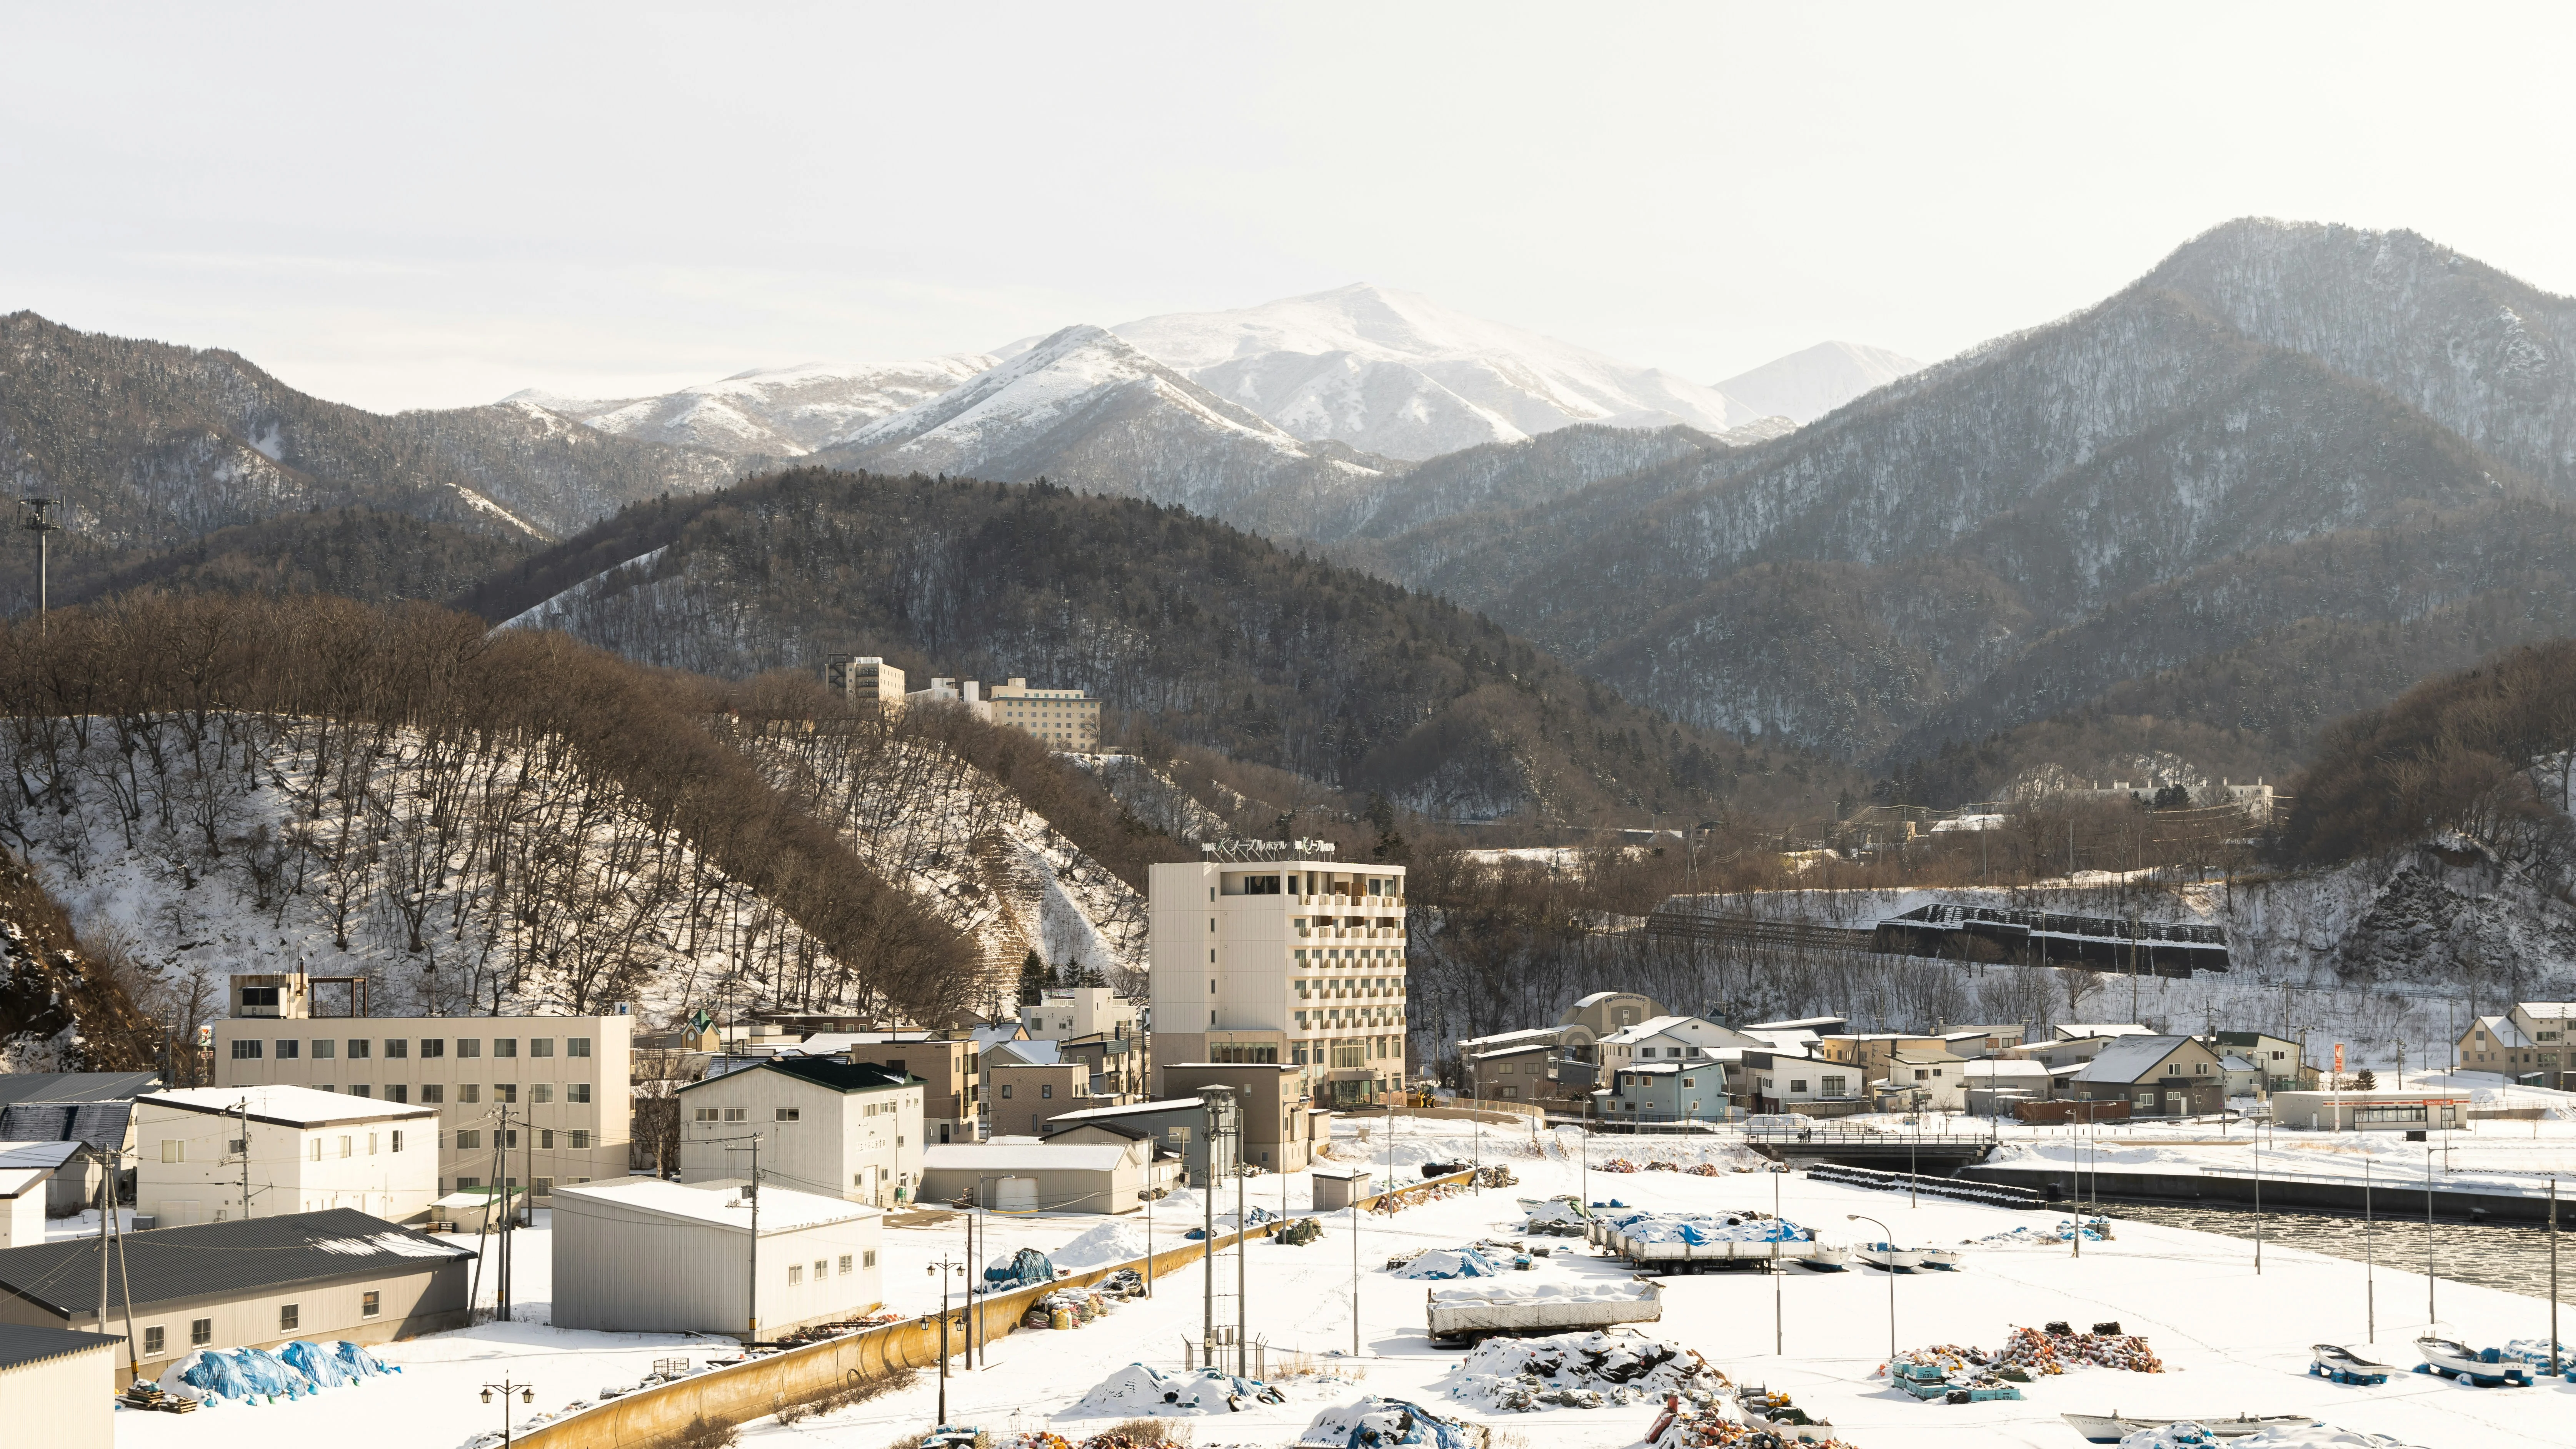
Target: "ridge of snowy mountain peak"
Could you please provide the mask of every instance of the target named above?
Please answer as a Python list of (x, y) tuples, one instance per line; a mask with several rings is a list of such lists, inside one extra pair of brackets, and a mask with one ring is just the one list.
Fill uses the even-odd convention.
[(1413, 293), (1357, 284), (1231, 311), (1165, 314), (1120, 324), (1114, 332), (1214, 392), (1309, 440), (1332, 440), (1387, 457), (1418, 459), (1485, 444), (1513, 442), (1576, 422), (1658, 427), (1680, 422), (1713, 433), (1756, 420), (1767, 410), (1744, 405), (1721, 391), (1659, 370), (1639, 367), (1554, 338), (1458, 312)]
[(1001, 359), (989, 354), (968, 353), (882, 364), (803, 363), (782, 367), (749, 369), (722, 379), (655, 396), (608, 400), (565, 400), (530, 388), (504, 401), (541, 406), (612, 434), (649, 441), (701, 447), (730, 455), (802, 456), (872, 423), (931, 399), (995, 365)]
[(1785, 417), (1802, 426), (1883, 385), (1921, 369), (1924, 364), (1889, 350), (1845, 341), (1829, 341), (1786, 355), (1714, 385), (1727, 396), (1761, 413)]

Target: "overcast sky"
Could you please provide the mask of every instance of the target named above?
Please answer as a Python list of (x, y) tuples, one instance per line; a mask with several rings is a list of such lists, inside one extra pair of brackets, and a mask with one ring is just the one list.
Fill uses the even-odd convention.
[(492, 7), (86, 6), (0, 4), (9, 61), (0, 101), (0, 303), (96, 330), (236, 349), (305, 390), (379, 409), (486, 402), (522, 386), (621, 396), (804, 359), (882, 360), (981, 348), (1070, 323), (1235, 306), (1366, 280), (1710, 381), (1829, 337), (1879, 344), (1928, 360), (2097, 301), (2208, 225), (2245, 213), (2415, 229), (2557, 292), (2576, 292), (2576, 129), (2565, 108), (2568, 8), (2269, 6), (1435, 5)]

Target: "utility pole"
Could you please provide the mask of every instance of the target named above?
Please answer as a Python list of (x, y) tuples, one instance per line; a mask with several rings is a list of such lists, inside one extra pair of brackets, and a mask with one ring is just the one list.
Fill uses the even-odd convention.
[(2375, 1250), (2373, 1242), (2372, 1208), (2371, 1197), (2372, 1175), (2370, 1158), (2365, 1154), (2365, 1188), (2364, 1197), (2365, 1219), (2366, 1321), (2367, 1341), (2375, 1344)]
[(240, 1141), (240, 1185), (242, 1216), (246, 1221), (251, 1216), (250, 1159), (247, 1120), (247, 1097), (237, 1100), (236, 1112), (241, 1134)]
[[(759, 1170), (758, 1166), (759, 1136), (753, 1135), (747, 1147), (726, 1146), (726, 1151), (747, 1150), (751, 1155), (751, 1169), (744, 1195), (751, 1205), (750, 1214), (745, 1349), (749, 1349), (758, 1337), (757, 1291), (758, 1271)], [(942, 1385), (942, 1422), (945, 1418), (944, 1405), (946, 1310), (946, 1283), (943, 1277), (942, 1334), (943, 1338)]]
[(40, 549), (39, 599), (40, 637), (49, 637), (49, 565), (50, 533), (60, 530), (60, 525), (53, 521), (52, 511), (57, 505), (57, 500), (41, 497), (28, 497), (21, 500), (22, 528), (37, 535)]
[(2558, 1243), (2558, 1222), (2557, 1175), (2551, 1174), (2549, 1192), (2550, 1329), (2551, 1344), (2549, 1372), (2553, 1378), (2561, 1375), (2562, 1367), (2559, 1340)]
[(2437, 1318), (2435, 1305), (2436, 1269), (2433, 1233), (2434, 1225), (2434, 1194), (2432, 1150), (2428, 1143), (2426, 1158), (2425, 1205), (2426, 1218), (2425, 1260), (2427, 1279), (2428, 1313), (2427, 1332), (2431, 1332)]

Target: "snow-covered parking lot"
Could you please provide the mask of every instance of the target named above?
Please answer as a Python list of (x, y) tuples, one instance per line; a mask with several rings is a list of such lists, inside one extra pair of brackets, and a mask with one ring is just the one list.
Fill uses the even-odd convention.
[[(2480, 1390), (2408, 1373), (2376, 1388), (2343, 1388), (2306, 1375), (2311, 1343), (2342, 1342), (2405, 1368), (2425, 1313), (2422, 1276), (2377, 1270), (2378, 1344), (2363, 1345), (2364, 1266), (2272, 1245), (2257, 1278), (2250, 1244), (2235, 1238), (2119, 1222), (2116, 1239), (2072, 1256), (2064, 1246), (1970, 1247), (1958, 1272), (1901, 1275), (1893, 1282), (1896, 1343), (1999, 1345), (2013, 1326), (2114, 1321), (2147, 1338), (2166, 1373), (2080, 1369), (2028, 1385), (2023, 1402), (1919, 1403), (1873, 1378), (1889, 1346), (1890, 1280), (1875, 1271), (1706, 1274), (1665, 1278), (1665, 1318), (1650, 1331), (1696, 1350), (1734, 1378), (1781, 1389), (1861, 1449), (2081, 1445), (2061, 1413), (2294, 1413), (2427, 1448), (2567, 1444), (2576, 1386)], [(1286, 1402), (1195, 1422), (1196, 1444), (1289, 1445), (1319, 1410), (1366, 1392), (1405, 1397), (1517, 1432), (1528, 1445), (1610, 1449), (1638, 1442), (1656, 1415), (1649, 1403), (1513, 1414), (1450, 1396), (1463, 1354), (1432, 1348), (1422, 1330), (1426, 1285), (1384, 1271), (1389, 1254), (1518, 1232), (1516, 1197), (1577, 1190), (1583, 1169), (1557, 1149), (1550, 1138), (1545, 1156), (1508, 1156), (1521, 1187), (1452, 1198), (1362, 1222), (1357, 1280), (1359, 1358), (1349, 1358), (1354, 1278), (1348, 1214), (1334, 1214), (1311, 1247), (1254, 1242), (1248, 1254), (1252, 1333), (1339, 1374), (1288, 1381)], [(717, 1351), (716, 1343), (569, 1333), (517, 1322), (388, 1346), (404, 1376), (290, 1405), (168, 1416), (120, 1415), (120, 1443), (153, 1448), (277, 1442), (374, 1442), (451, 1449), (500, 1418), (475, 1392), (504, 1373), (538, 1383), (538, 1411), (636, 1379), (660, 1356)], [(951, 1419), (996, 1429), (1049, 1427), (1076, 1439), (1108, 1422), (1066, 1416), (1086, 1392), (1132, 1361), (1174, 1371), (1201, 1317), (1202, 1269), (1164, 1276), (1156, 1296), (1073, 1332), (1020, 1332), (993, 1343), (990, 1365), (950, 1379)], [(1906, 1245), (1971, 1242), (2056, 1217), (1814, 1183), (1795, 1175), (1779, 1180), (1784, 1214), (1835, 1241), (1876, 1237), (1847, 1213), (1877, 1217)], [(1664, 1209), (1770, 1209), (1774, 1179), (1759, 1173), (1602, 1172), (1611, 1156), (1743, 1162), (1733, 1144), (1595, 1138), (1589, 1196)], [(835, 1414), (745, 1427), (744, 1443), (882, 1449), (898, 1432), (930, 1423), (937, 1385), (926, 1377), (912, 1389)], [(2446, 1281), (2438, 1289), (2442, 1331), (2478, 1346), (2547, 1333), (2544, 1301)], [(888, 1230), (887, 1289), (898, 1308), (937, 1303), (927, 1261), (962, 1245), (961, 1218)], [(1060, 1246), (1100, 1226), (1093, 1217), (1018, 1219), (994, 1230), (993, 1249)], [(1400, 1122), (1396, 1158), (1402, 1167), (1473, 1151), (1454, 1123)], [(1616, 1279), (1629, 1270), (1562, 1238), (1556, 1255), (1510, 1283)], [(1175, 1241), (1194, 1210), (1177, 1203), (1156, 1217), (1157, 1243)], [(1255, 1179), (1251, 1200), (1276, 1208), (1281, 1180)], [(527, 1235), (522, 1283), (543, 1259), (540, 1233)], [(1286, 1180), (1291, 1209), (1306, 1207), (1306, 1180)], [(1489, 1161), (1514, 1145), (1510, 1134), (1486, 1136)], [(1783, 1352), (1773, 1353), (1775, 1301)]]

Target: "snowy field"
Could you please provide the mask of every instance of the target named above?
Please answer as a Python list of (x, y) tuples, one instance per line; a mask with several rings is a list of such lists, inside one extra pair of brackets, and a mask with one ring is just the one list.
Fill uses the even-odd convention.
[[(2213, 1235), (2120, 1222), (2114, 1242), (2088, 1244), (2080, 1260), (2056, 1246), (1970, 1247), (1957, 1273), (1901, 1275), (1893, 1284), (1898, 1346), (1955, 1343), (1997, 1347), (2013, 1326), (2117, 1319), (2165, 1360), (2163, 1375), (2085, 1368), (2029, 1385), (2025, 1402), (1922, 1404), (1872, 1378), (1889, 1345), (1889, 1280), (1873, 1270), (1667, 1277), (1664, 1320), (1651, 1331), (1695, 1349), (1734, 1378), (1782, 1389), (1862, 1449), (2080, 1445), (2061, 1412), (2299, 1413), (2418, 1446), (2565, 1445), (2576, 1386), (2478, 1390), (2409, 1372), (2378, 1388), (2342, 1388), (2305, 1375), (2310, 1343), (2338, 1341), (2407, 1368), (2421, 1278), (2380, 1270), (2378, 1344), (2361, 1345), (2362, 1265), (2273, 1246), (2258, 1279), (2247, 1242)], [(1287, 1446), (1318, 1410), (1368, 1392), (1410, 1398), (1518, 1433), (1526, 1444), (1606, 1449), (1637, 1443), (1655, 1416), (1651, 1405), (1507, 1414), (1450, 1397), (1461, 1354), (1432, 1348), (1421, 1331), (1425, 1286), (1386, 1273), (1388, 1255), (1518, 1232), (1515, 1197), (1577, 1190), (1584, 1167), (1551, 1136), (1545, 1156), (1512, 1156), (1513, 1133), (1488, 1131), (1484, 1151), (1521, 1174), (1521, 1188), (1452, 1198), (1361, 1223), (1357, 1283), (1359, 1357), (1352, 1359), (1354, 1273), (1348, 1214), (1330, 1215), (1322, 1241), (1300, 1249), (1257, 1241), (1249, 1250), (1253, 1333), (1341, 1375), (1287, 1380), (1288, 1403), (1195, 1422), (1196, 1444)], [(537, 1412), (638, 1379), (657, 1357), (722, 1353), (724, 1341), (561, 1332), (523, 1321), (386, 1346), (404, 1376), (279, 1407), (225, 1407), (186, 1417), (120, 1414), (123, 1446), (220, 1446), (349, 1440), (450, 1449), (499, 1422), (476, 1392), (504, 1375), (538, 1384)], [(1084, 1394), (1130, 1362), (1174, 1371), (1200, 1316), (1201, 1268), (1166, 1275), (1155, 1299), (1116, 1308), (1104, 1322), (1069, 1332), (1024, 1332), (994, 1341), (991, 1366), (951, 1377), (951, 1419), (996, 1429), (1049, 1427), (1078, 1439), (1107, 1421), (1067, 1416)], [(1779, 1182), (1785, 1214), (1837, 1242), (1876, 1235), (1844, 1215), (1871, 1214), (1908, 1245), (1969, 1243), (2058, 1216), (1925, 1200), (1786, 1178)], [(1773, 1179), (1759, 1174), (1606, 1173), (1612, 1156), (1742, 1164), (1742, 1149), (1726, 1140), (1603, 1139), (1591, 1143), (1590, 1196), (1667, 1209), (1769, 1208)], [(876, 1448), (932, 1419), (936, 1385), (929, 1379), (899, 1395), (786, 1427), (767, 1420), (744, 1428), (745, 1444)], [(2540, 1300), (2445, 1281), (2441, 1331), (2479, 1346), (2546, 1334), (2549, 1310)], [(889, 1229), (885, 1281), (892, 1305), (913, 1311), (938, 1301), (928, 1261), (963, 1246), (963, 1218)], [(1141, 1214), (1108, 1228), (1092, 1217), (1029, 1217), (994, 1229), (994, 1251), (1143, 1235)], [(1394, 1159), (1402, 1168), (1474, 1150), (1455, 1122), (1399, 1121)], [(1617, 1281), (1627, 1270), (1562, 1238), (1557, 1256), (1509, 1284)], [(1307, 1180), (1254, 1179), (1251, 1202), (1305, 1208)], [(1183, 1198), (1155, 1215), (1157, 1245), (1176, 1240), (1199, 1209)], [(522, 1236), (522, 1282), (544, 1282), (545, 1231)], [(521, 1314), (540, 1315), (545, 1294), (529, 1286)], [(1785, 1353), (1773, 1352), (1775, 1285)], [(1336, 1140), (1356, 1152), (1353, 1123)]]

